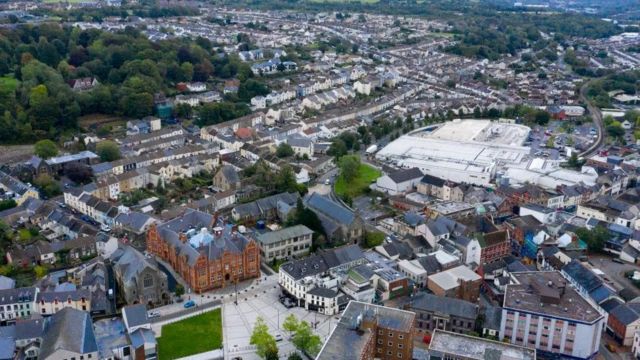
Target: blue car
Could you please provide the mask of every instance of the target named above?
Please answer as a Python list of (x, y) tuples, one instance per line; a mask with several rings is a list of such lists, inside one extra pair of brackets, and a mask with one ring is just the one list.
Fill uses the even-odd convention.
[(188, 300), (190, 301), (185, 302), (183, 306), (185, 307), (183, 308), (190, 308), (195, 306), (195, 302), (192, 300)]

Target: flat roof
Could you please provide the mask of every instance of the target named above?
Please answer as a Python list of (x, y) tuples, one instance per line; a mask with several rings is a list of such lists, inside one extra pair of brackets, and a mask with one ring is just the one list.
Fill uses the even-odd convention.
[[(509, 309), (531, 313), (543, 314), (557, 318), (562, 318), (584, 323), (593, 323), (604, 316), (576, 291), (564, 277), (557, 271), (530, 271), (528, 272), (515, 272), (511, 274), (517, 283), (507, 285), (505, 293), (503, 307)], [(544, 301), (550, 297), (553, 301)]]
[(360, 360), (365, 346), (376, 334), (369, 329), (364, 327), (358, 326), (358, 322), (375, 320), (378, 327), (404, 332), (409, 332), (414, 324), (415, 313), (408, 311), (351, 300), (347, 306), (340, 320), (323, 346), (315, 360)]
[(429, 347), (429, 350), (457, 356), (466, 359), (489, 360), (498, 360), (502, 359), (517, 360), (536, 360), (536, 350), (515, 345), (457, 333), (436, 329), (433, 333)]
[(485, 173), (490, 174), (495, 166), (518, 165), (525, 163), (529, 159), (530, 148), (523, 146), (530, 131), (529, 127), (513, 124), (498, 123), (485, 120), (461, 120), (449, 122), (439, 125), (422, 128), (400, 137), (383, 148), (376, 154), (376, 158), (394, 163), (398, 166), (407, 168), (416, 167), (447, 180), (459, 180), (449, 174), (464, 172), (480, 174)]

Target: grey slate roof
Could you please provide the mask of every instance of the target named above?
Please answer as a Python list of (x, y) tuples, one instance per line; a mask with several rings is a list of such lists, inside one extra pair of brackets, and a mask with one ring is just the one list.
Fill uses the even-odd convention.
[(257, 236), (258, 242), (262, 244), (270, 244), (278, 242), (285, 240), (307, 235), (312, 235), (313, 231), (307, 227), (303, 225), (296, 225), (294, 226), (288, 227), (280, 230), (264, 233)]
[(631, 303), (627, 304), (623, 304), (613, 308), (610, 312), (610, 315), (615, 317), (618, 320), (625, 325), (629, 325), (640, 318), (640, 304), (636, 303)]
[(330, 219), (337, 222), (349, 226), (355, 219), (355, 214), (348, 209), (333, 201), (328, 198), (318, 194), (319, 193), (313, 193), (306, 201), (306, 205), (313, 210), (320, 213)]
[(419, 169), (414, 167), (414, 168), (398, 170), (392, 173), (388, 174), (389, 178), (396, 183), (401, 183), (415, 179), (422, 178), (423, 174)]
[(143, 304), (136, 304), (134, 305), (126, 306), (122, 308), (123, 318), (126, 318), (126, 327), (130, 328), (150, 323), (149, 322), (146, 306)]
[(430, 185), (438, 187), (442, 187), (445, 183), (446, 181), (443, 179), (430, 175), (427, 174), (422, 177), (421, 182)]
[(502, 316), (502, 308), (500, 307), (488, 305), (484, 311), (485, 317), (483, 325), (484, 328), (494, 330), (499, 330), (501, 322)]
[(342, 247), (328, 250), (306, 258), (286, 263), (281, 265), (280, 269), (288, 274), (296, 280), (301, 279), (305, 277), (323, 273), (332, 268), (364, 258), (363, 251), (356, 245), (348, 245)]
[(569, 275), (573, 279), (588, 292), (590, 292), (602, 285), (603, 281), (596, 275), (591, 271), (585, 267), (577, 260), (573, 259), (569, 264), (565, 265), (562, 269), (562, 271)]
[(123, 225), (124, 226), (129, 228), (134, 231), (139, 232), (143, 231), (145, 225), (150, 221), (148, 220), (154, 219), (150, 216), (139, 212), (132, 211), (128, 213), (121, 213), (115, 217), (115, 222)]
[(223, 165), (220, 170), (226, 179), (228, 183), (236, 183), (240, 182), (240, 178), (237, 172), (233, 166), (229, 165)]
[(338, 292), (335, 290), (330, 289), (321, 287), (317, 287), (307, 292), (309, 293), (308, 294), (317, 296), (325, 298), (333, 298), (337, 296), (338, 296)]
[(15, 280), (11, 278), (1, 275), (0, 276), (0, 290), (13, 289), (15, 286)]
[(17, 303), (24, 302), (31, 302), (35, 300), (36, 294), (36, 287), (29, 287), (27, 288), (16, 288), (12, 289), (0, 290), (0, 305), (4, 305)]
[(98, 350), (91, 319), (87, 312), (78, 310), (71, 308), (64, 308), (50, 317), (45, 326), (45, 331), (39, 357), (45, 359), (52, 355), (59, 350), (66, 350), (77, 353), (84, 354), (95, 352)]
[(454, 298), (442, 297), (427, 293), (421, 293), (413, 297), (411, 304), (412, 309), (443, 314), (447, 314), (468, 319), (475, 319), (478, 312), (478, 306), (470, 302)]

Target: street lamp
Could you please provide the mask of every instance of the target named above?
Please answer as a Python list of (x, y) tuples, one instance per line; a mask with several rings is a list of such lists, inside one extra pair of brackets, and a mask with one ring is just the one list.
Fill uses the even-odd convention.
[(234, 282), (235, 290), (235, 296), (236, 294), (235, 304), (237, 307), (238, 303), (238, 298), (237, 283), (237, 279), (235, 279), (235, 284)]

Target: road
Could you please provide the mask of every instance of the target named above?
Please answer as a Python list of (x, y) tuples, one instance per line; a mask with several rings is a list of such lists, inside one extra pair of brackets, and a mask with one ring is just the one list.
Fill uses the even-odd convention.
[(588, 148), (586, 150), (579, 154), (579, 156), (584, 158), (593, 154), (599, 150), (603, 146), (605, 139), (605, 130), (603, 122), (602, 114), (599, 108), (593, 105), (593, 103), (589, 101), (586, 95), (586, 92), (591, 81), (587, 81), (580, 89), (580, 100), (587, 104), (587, 108), (592, 118), (594, 124), (598, 131), (598, 137), (594, 143)]

